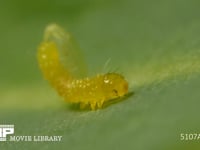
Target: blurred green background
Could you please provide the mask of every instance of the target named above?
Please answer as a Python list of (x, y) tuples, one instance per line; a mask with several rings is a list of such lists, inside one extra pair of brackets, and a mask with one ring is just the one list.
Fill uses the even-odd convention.
[[(199, 76), (200, 68), (200, 2), (196, 0), (170, 0), (166, 1), (160, 0), (83, 0), (36, 0), (32, 1), (18, 0), (0, 1), (0, 48), (1, 52), (0, 57), (0, 124), (15, 124), (15, 135), (63, 135), (62, 142), (0, 142), (0, 149), (49, 149), (66, 149), (85, 150), (94, 149), (98, 150), (107, 149), (136, 149), (140, 150), (169, 149), (198, 149), (200, 145), (200, 140), (180, 141), (180, 133), (200, 133), (199, 107), (200, 103), (200, 80)], [(106, 70), (116, 70), (126, 77), (134, 94), (124, 101), (109, 106), (104, 109), (95, 111), (81, 111), (77, 109), (73, 109), (66, 104), (62, 100), (43, 78), (38, 67), (36, 56), (36, 50), (42, 39), (45, 26), (50, 23), (57, 23), (70, 31), (74, 35), (83, 51), (89, 70), (90, 75), (105, 72), (104, 65), (107, 60), (112, 59)]]

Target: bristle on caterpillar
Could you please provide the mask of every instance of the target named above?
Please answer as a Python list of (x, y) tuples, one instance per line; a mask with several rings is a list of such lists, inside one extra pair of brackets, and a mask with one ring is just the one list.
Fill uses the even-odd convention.
[(39, 46), (37, 55), (39, 66), (44, 76), (57, 91), (67, 102), (74, 103), (80, 103), (80, 108), (84, 108), (88, 106), (93, 110), (100, 108), (102, 108), (104, 103), (113, 99), (124, 96), (128, 91), (128, 83), (122, 75), (115, 73), (99, 74), (95, 76), (90, 78), (86, 77), (81, 79), (76, 76), (78, 72), (78, 74), (82, 74), (83, 70), (83, 62), (76, 62), (81, 59), (74, 59), (78, 54), (78, 48), (73, 41), (70, 33), (65, 32), (62, 28), (55, 24), (50, 24), (46, 29), (44, 35), (44, 40)]

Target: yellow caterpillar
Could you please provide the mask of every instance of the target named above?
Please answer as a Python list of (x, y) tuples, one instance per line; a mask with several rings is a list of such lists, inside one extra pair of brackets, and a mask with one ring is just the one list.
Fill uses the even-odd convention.
[(77, 58), (78, 54), (78, 48), (74, 42), (72, 37), (69, 33), (64, 31), (62, 28), (55, 24), (50, 24), (52, 25), (47, 26), (44, 35), (44, 40), (39, 46), (37, 55), (39, 66), (44, 76), (57, 91), (67, 102), (74, 103), (79, 103), (81, 108), (84, 108), (88, 106), (93, 110), (100, 108), (102, 108), (103, 104), (108, 101), (116, 98), (124, 96), (128, 91), (128, 84), (122, 75), (116, 73), (98, 74), (97, 76), (89, 78), (87, 77), (81, 79), (79, 75), (84, 71), (84, 63), (81, 62), (82, 58)]

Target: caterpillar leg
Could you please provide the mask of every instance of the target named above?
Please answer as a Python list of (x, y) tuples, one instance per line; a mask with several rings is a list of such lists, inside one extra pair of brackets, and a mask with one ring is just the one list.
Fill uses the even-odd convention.
[(90, 102), (90, 106), (92, 110), (96, 110), (97, 103), (96, 102), (92, 102), (91, 104)]
[(104, 101), (103, 100), (99, 102), (97, 102), (97, 106), (98, 108), (102, 108)]
[(98, 102), (94, 102), (90, 103), (90, 106), (92, 110), (96, 110), (97, 109), (102, 108), (104, 101), (100, 101)]

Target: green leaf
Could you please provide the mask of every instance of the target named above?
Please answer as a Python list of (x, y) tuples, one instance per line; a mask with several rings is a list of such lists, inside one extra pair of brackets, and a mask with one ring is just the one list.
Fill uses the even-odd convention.
[[(200, 145), (200, 140), (181, 140), (181, 134), (200, 134), (199, 108), (200, 102), (200, 80), (199, 76), (200, 68), (200, 17), (199, 2), (194, 0), (186, 1), (175, 0), (161, 1), (155, 0), (151, 1), (127, 0), (89, 1), (74, 0), (68, 1), (61, 0), (53, 1), (40, 1), (10, 0), (0, 3), (0, 17), (3, 18), (0, 27), (1, 50), (0, 61), (0, 124), (15, 124), (15, 136), (26, 135), (36, 136), (45, 135), (62, 135), (62, 142), (9, 142), (0, 142), (0, 149), (28, 149), (32, 150), (39, 149), (66, 149), (79, 150), (126, 149), (150, 150), (159, 149), (198, 149)], [(36, 54), (37, 47), (42, 39), (44, 27), (51, 22), (56, 22), (71, 31), (79, 43), (89, 66), (91, 76), (105, 71), (104, 64), (110, 59), (109, 67), (105, 69), (111, 71), (116, 69), (126, 77), (129, 82), (130, 90), (134, 94), (124, 100), (97, 111), (83, 111), (66, 104), (48, 84), (43, 78), (37, 65)]]

